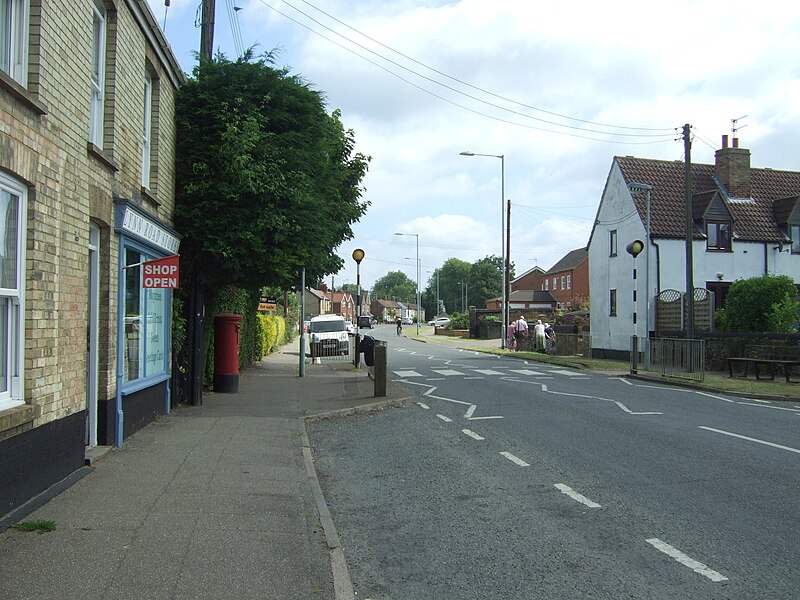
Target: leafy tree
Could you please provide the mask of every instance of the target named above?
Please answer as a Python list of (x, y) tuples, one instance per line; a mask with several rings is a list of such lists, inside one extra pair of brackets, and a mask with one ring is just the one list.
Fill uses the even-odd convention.
[(369, 203), (361, 200), (361, 181), (366, 174), (369, 158), (354, 152), (354, 134), (342, 126), (339, 112), (326, 113), (322, 95), (296, 76), (270, 66), (270, 55), (254, 60), (252, 49), (234, 63), (221, 54), (211, 61), (204, 61), (179, 93), (176, 108), (177, 131), (177, 180), (175, 226), (183, 237), (181, 252), (185, 270), (200, 276), (211, 291), (229, 284), (252, 290), (268, 285), (286, 288), (295, 284), (303, 266), (310, 281), (338, 271), (344, 262), (333, 250), (352, 235), (351, 226), (364, 214)]
[(725, 301), (724, 311), (720, 311), (720, 328), (728, 331), (757, 332), (792, 331), (796, 329), (798, 305), (793, 299), (797, 292), (794, 282), (790, 277), (783, 275), (765, 275), (760, 277), (738, 280), (731, 285)]
[(469, 291), (469, 304), (479, 307), (484, 307), (487, 299), (497, 297), (502, 295), (502, 284), (503, 262), (502, 257), (492, 256), (488, 256), (471, 264)]
[(370, 295), (373, 300), (383, 299), (386, 300), (395, 300), (403, 302), (415, 302), (416, 296), (416, 284), (406, 274), (401, 271), (396, 271), (388, 273), (376, 281), (372, 288)]

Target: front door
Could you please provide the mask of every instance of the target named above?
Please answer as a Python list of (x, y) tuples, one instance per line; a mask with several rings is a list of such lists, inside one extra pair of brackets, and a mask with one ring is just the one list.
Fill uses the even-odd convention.
[(98, 340), (99, 313), (98, 309), (99, 299), (99, 255), (100, 231), (96, 225), (90, 223), (90, 229), (88, 253), (89, 270), (87, 310), (87, 329), (86, 333), (87, 347), (86, 412), (87, 416), (86, 437), (86, 446), (91, 447), (97, 446), (97, 411), (98, 389)]

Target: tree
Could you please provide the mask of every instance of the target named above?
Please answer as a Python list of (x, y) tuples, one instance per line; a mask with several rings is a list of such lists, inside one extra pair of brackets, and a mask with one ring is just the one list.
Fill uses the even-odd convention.
[(502, 286), (503, 258), (495, 256), (488, 256), (475, 262), (471, 265), (469, 289), (469, 304), (479, 307), (484, 307), (487, 299), (494, 298), (502, 295)]
[(333, 250), (352, 236), (351, 226), (364, 214), (369, 203), (361, 200), (361, 181), (366, 174), (369, 158), (354, 151), (354, 132), (344, 130), (338, 111), (326, 114), (322, 94), (297, 77), (269, 66), (270, 55), (253, 60), (252, 50), (233, 63), (220, 54), (212, 61), (202, 61), (202, 78), (198, 67), (179, 93), (176, 108), (177, 131), (177, 178), (175, 227), (183, 237), (181, 251), (185, 271), (201, 277), (211, 291), (230, 284), (255, 290), (267, 285), (285, 288), (295, 285), (302, 267), (311, 281), (339, 271), (344, 262)]
[(790, 277), (783, 275), (763, 275), (763, 276), (740, 280), (732, 284), (726, 297), (724, 310), (720, 312), (720, 328), (727, 331), (756, 332), (795, 331), (798, 312), (798, 303), (793, 299), (797, 292), (794, 282)]
[(403, 302), (415, 302), (416, 294), (416, 284), (401, 271), (395, 271), (388, 273), (376, 281), (370, 292), (371, 298), (376, 299), (395, 300)]

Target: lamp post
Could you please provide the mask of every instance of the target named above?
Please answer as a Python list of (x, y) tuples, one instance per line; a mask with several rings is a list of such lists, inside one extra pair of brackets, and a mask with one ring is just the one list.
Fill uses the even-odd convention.
[(649, 328), (650, 298), (651, 294), (650, 283), (650, 256), (651, 204), (651, 193), (653, 186), (645, 183), (637, 182), (630, 182), (627, 187), (632, 192), (645, 191), (646, 195), (646, 216), (645, 239), (645, 260), (646, 264), (645, 273), (646, 294), (645, 299), (645, 359), (645, 368), (649, 370), (650, 364), (650, 345)]
[(360, 326), (361, 304), (360, 271), (360, 264), (366, 255), (363, 249), (358, 248), (353, 251), (352, 256), (357, 265), (357, 284), (356, 307), (357, 322), (356, 323), (355, 348), (355, 354), (354, 363), (355, 367), (360, 367)]
[(394, 233), (398, 236), (414, 236), (416, 239), (416, 308), (416, 333), (419, 337), (419, 323), (420, 301), (420, 274), (419, 251), (419, 234), (411, 233)]
[[(503, 328), (508, 327), (509, 318), (508, 313), (509, 309), (508, 302), (508, 291), (507, 287), (508, 277), (508, 265), (506, 260), (505, 245), (505, 203), (504, 180), (504, 155), (484, 154), (466, 151), (458, 153), (462, 156), (474, 157), (475, 156), (500, 158), (501, 164), (501, 247), (502, 269), (502, 297), (501, 308)], [(505, 336), (502, 332), (505, 329), (501, 329), (501, 349), (506, 347)]]

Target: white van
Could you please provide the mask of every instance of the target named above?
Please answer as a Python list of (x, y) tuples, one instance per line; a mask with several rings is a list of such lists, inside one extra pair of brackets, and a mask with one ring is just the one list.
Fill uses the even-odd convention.
[(338, 315), (321, 315), (311, 319), (309, 329), (310, 341), (312, 356), (319, 357), (324, 356), (345, 355), (349, 354), (349, 337), (345, 319)]

